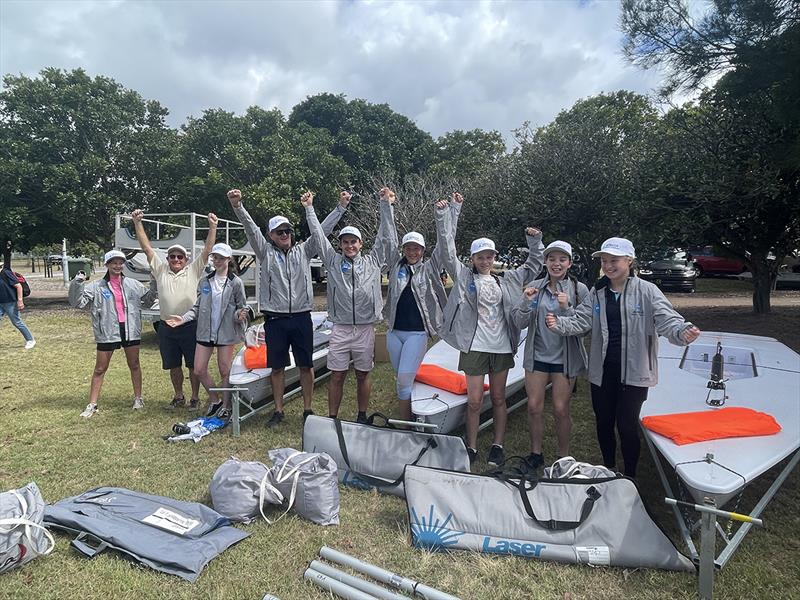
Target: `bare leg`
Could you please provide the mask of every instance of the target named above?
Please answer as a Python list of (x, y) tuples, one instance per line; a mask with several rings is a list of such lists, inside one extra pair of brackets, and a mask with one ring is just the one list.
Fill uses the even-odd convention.
[(214, 382), (210, 376), (208, 369), (208, 365), (214, 348), (207, 347), (199, 344), (196, 347), (194, 365), (194, 372), (196, 376), (208, 393), (210, 402), (214, 404), (219, 401), (219, 397), (218, 393), (209, 391), (209, 388), (216, 387)]
[(171, 382), (173, 387), (174, 393), (174, 398), (184, 398), (183, 387), (183, 382), (184, 378), (183, 371), (181, 367), (176, 367), (169, 370)]
[(328, 397), (329, 415), (337, 416), (340, 406), (343, 394), (343, 388), (347, 375), (348, 371), (331, 371), (331, 377), (328, 386)]
[(90, 395), (89, 402), (93, 404), (97, 403), (102, 386), (105, 374), (108, 368), (113, 351), (99, 351), (98, 349), (96, 356), (96, 362), (92, 376), (90, 388)]
[(139, 358), (139, 354), (140, 346), (139, 345), (122, 348), (125, 354), (128, 367), (130, 371), (134, 394), (134, 397), (141, 398), (142, 392), (142, 373)]
[(550, 378), (550, 374), (537, 371), (530, 372), (526, 370), (525, 375), (525, 386), (528, 399), (527, 409), (531, 448), (532, 453), (542, 454), (543, 428), (543, 414), (546, 386)]
[[(220, 387), (229, 387), (229, 379), (235, 346), (233, 345), (228, 345), (217, 347), (217, 362), (221, 378), (221, 382)], [(230, 392), (223, 392), (224, 404), (224, 408), (231, 408), (231, 396)]]
[(367, 412), (372, 385), (369, 371), (363, 371), (355, 370), (357, 381), (357, 400), (358, 410), (361, 412)]
[(468, 401), (466, 418), (465, 423), (467, 444), (470, 448), (477, 449), (477, 439), (480, 414), (483, 401), (484, 391), (484, 375), (479, 375), (475, 376), (471, 375), (466, 375)]
[(558, 448), (558, 455), (562, 457), (569, 455), (569, 451), (572, 423), (570, 411), (571, 394), (575, 379), (568, 378), (562, 374), (552, 374), (552, 395), (557, 438)]
[(191, 399), (199, 399), (200, 380), (199, 379), (192, 369), (190, 369), (189, 376), (191, 388)]
[(270, 377), (276, 412), (283, 412), (284, 408), (284, 403), (283, 399), (285, 391), (285, 369), (283, 368), (277, 369), (273, 368)]
[(490, 373), (489, 378), (490, 392), (494, 422), (494, 444), (502, 446), (504, 441), (507, 418), (506, 393), (506, 385), (508, 369), (506, 370)]
[(307, 367), (300, 367), (300, 382), (302, 393), (304, 406), (304, 410), (312, 410), (312, 403), (314, 387), (314, 372), (313, 368)]

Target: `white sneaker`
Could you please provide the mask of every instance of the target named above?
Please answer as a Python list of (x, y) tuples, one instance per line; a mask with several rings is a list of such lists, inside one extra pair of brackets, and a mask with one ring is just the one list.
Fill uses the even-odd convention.
[(89, 403), (86, 407), (80, 414), (81, 417), (88, 418), (92, 417), (98, 410), (97, 405), (93, 403)]
[(133, 410), (139, 410), (144, 408), (144, 403), (141, 397), (135, 397), (132, 406)]
[(26, 351), (27, 350), (32, 349), (36, 344), (35, 338), (31, 340), (27, 341), (26, 342), (24, 347)]

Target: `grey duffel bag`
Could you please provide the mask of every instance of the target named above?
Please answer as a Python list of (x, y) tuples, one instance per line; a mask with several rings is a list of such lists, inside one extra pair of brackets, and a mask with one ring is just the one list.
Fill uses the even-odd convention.
[(21, 488), (0, 493), (0, 574), (21, 566), (39, 556), (49, 554), (55, 546), (53, 537), (42, 524), (45, 506), (42, 496), (36, 484), (32, 482)]
[[(332, 457), (338, 467), (338, 478), (343, 484), (361, 489), (374, 489), (400, 497), (404, 497), (403, 474), (406, 465), (420, 465), (469, 472), (469, 459), (463, 439), (453, 436), (397, 429), (390, 426), (383, 427), (311, 415), (306, 420), (303, 431), (303, 450), (315, 452), (324, 452)], [(377, 413), (369, 417), (373, 423), (376, 417), (384, 418)]]
[(405, 469), (406, 500), (410, 522), (411, 538), (413, 546), (432, 549), (462, 549), (571, 563), (625, 567), (642, 567), (686, 571), (694, 570), (692, 562), (680, 553), (648, 515), (633, 481), (622, 476), (592, 479), (580, 478), (528, 480), (524, 478), (506, 478), (411, 466)]
[(216, 469), (209, 485), (209, 492), (214, 510), (234, 521), (249, 523), (262, 514), (264, 504), (281, 504), (285, 498), (272, 484), (270, 468), (258, 461), (242, 461), (232, 456)]

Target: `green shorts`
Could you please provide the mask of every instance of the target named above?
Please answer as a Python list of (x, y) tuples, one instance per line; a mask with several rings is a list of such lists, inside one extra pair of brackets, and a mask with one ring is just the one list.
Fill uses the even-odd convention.
[(460, 352), (458, 366), (458, 370), (462, 371), (467, 375), (474, 376), (497, 372), (510, 369), (515, 365), (512, 353), (493, 353), (477, 351), (471, 351), (467, 353)]

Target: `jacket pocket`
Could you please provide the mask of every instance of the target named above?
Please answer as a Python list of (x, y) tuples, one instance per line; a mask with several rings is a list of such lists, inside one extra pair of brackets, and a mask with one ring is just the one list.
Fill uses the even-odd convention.
[(460, 309), (460, 305), (457, 305), (450, 322), (449, 327), (450, 331), (454, 330), (453, 329), (454, 322), (457, 316)]

